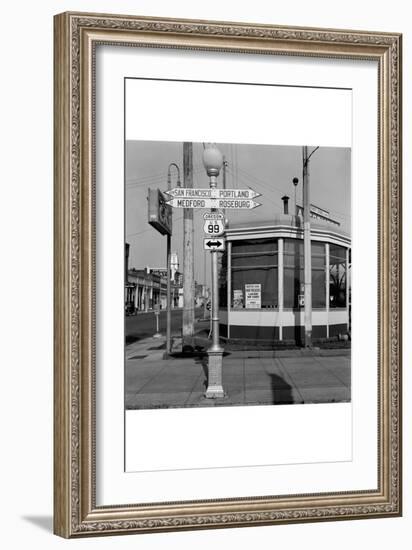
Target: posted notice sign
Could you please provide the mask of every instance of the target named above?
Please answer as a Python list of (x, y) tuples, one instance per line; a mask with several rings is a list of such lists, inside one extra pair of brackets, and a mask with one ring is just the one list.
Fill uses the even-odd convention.
[(261, 309), (261, 284), (245, 284), (245, 308), (252, 308)]
[(233, 306), (232, 304), (233, 309), (239, 309), (243, 308), (244, 301), (243, 300), (243, 290), (239, 289), (235, 289), (234, 291), (233, 289)]

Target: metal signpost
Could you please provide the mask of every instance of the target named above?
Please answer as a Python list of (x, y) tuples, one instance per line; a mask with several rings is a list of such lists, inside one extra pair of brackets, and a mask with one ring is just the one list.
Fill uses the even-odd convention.
[[(167, 283), (166, 339), (166, 355), (170, 353), (171, 349), (171, 285), (170, 268), (171, 246), (172, 224), (172, 210), (171, 206), (167, 205), (164, 194), (158, 189), (152, 189), (148, 188), (148, 223), (163, 235), (167, 235), (167, 255), (166, 259)], [(170, 178), (168, 178), (170, 183)]]
[(161, 337), (161, 333), (159, 331), (159, 321), (160, 309), (160, 305), (158, 304), (156, 304), (154, 308), (154, 312), (156, 320), (156, 332), (153, 336), (154, 338), (158, 338)]
[[(210, 251), (212, 256), (212, 306), (211, 313), (212, 335), (212, 345), (208, 351), (208, 386), (205, 394), (205, 398), (223, 398), (225, 394), (222, 384), (222, 365), (223, 349), (220, 345), (219, 328), (219, 302), (217, 253), (225, 250), (225, 240), (222, 236), (225, 230), (224, 215), (217, 210), (231, 209), (236, 210), (252, 210), (261, 204), (252, 200), (261, 195), (251, 189), (217, 189), (217, 177), (223, 164), (223, 158), (216, 146), (208, 144), (203, 151), (203, 163), (210, 181), (210, 188), (199, 188), (177, 187), (167, 191), (166, 205), (175, 208), (211, 209), (204, 214), (204, 231), (206, 235), (204, 239), (204, 249)], [(253, 288), (255, 304), (260, 298), (260, 292)]]

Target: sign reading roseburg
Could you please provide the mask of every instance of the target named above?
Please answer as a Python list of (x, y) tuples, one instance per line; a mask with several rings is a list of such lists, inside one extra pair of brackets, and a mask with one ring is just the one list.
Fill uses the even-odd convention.
[(178, 198), (174, 198), (165, 203), (175, 208), (197, 208), (223, 209), (246, 210), (253, 209), (261, 205), (253, 200), (243, 199), (218, 199), (210, 198), (198, 199)]

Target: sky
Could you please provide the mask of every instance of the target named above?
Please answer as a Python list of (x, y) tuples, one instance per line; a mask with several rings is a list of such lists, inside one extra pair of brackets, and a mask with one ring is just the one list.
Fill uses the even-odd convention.
[[(282, 195), (290, 196), (289, 212), (294, 211), (295, 197), (298, 204), (302, 204), (302, 147), (292, 146), (229, 144), (216, 144), (228, 163), (226, 174), (226, 187), (237, 189), (250, 187), (262, 195), (256, 199), (262, 206), (248, 211), (226, 210), (230, 225), (240, 222), (270, 221), (277, 214), (283, 212)], [(167, 175), (169, 163), (175, 162), (180, 168), (182, 185), (183, 181), (183, 142), (126, 141), (125, 222), (125, 239), (130, 245), (129, 268), (166, 267), (166, 238), (148, 224), (147, 201), (148, 187), (167, 191)], [(351, 149), (323, 147), (317, 150), (310, 159), (310, 183), (311, 203), (329, 211), (331, 216), (341, 224), (341, 229), (351, 235)], [(200, 283), (210, 283), (210, 253), (203, 250), (203, 210), (195, 209), (194, 218), (194, 259), (195, 279)], [(202, 163), (203, 143), (193, 143), (193, 187), (209, 188), (209, 181)], [(173, 213), (172, 251), (177, 251), (181, 272), (183, 268), (182, 246), (183, 242), (183, 209), (175, 208)], [(176, 186), (177, 177), (176, 170), (172, 168), (172, 187)], [(300, 178), (296, 188), (291, 181), (294, 177)], [(222, 170), (218, 179), (218, 187), (222, 187)], [(309, 147), (309, 153), (316, 147)]]

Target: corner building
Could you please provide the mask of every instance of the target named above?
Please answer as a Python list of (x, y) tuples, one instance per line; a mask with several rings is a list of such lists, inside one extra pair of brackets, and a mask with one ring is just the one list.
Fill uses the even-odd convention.
[[(280, 214), (270, 221), (251, 224), (229, 224), (226, 231), (227, 249), (223, 256), (220, 274), (220, 330), (223, 337), (233, 340), (291, 341), (301, 345), (304, 337), (304, 268), (303, 221), (301, 217), (284, 214)], [(343, 232), (338, 225), (317, 219), (311, 221), (312, 299), (312, 340), (335, 337), (350, 332), (350, 236)]]

